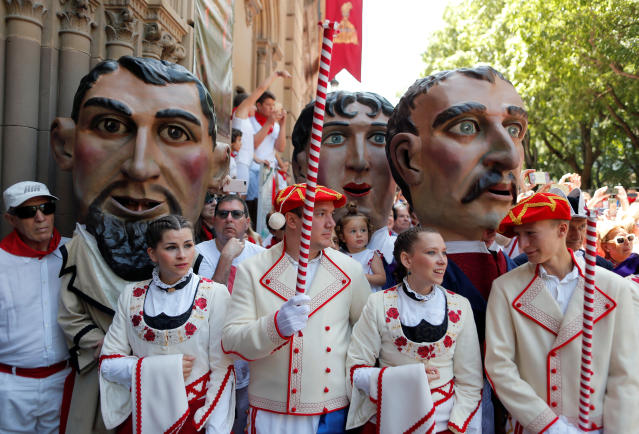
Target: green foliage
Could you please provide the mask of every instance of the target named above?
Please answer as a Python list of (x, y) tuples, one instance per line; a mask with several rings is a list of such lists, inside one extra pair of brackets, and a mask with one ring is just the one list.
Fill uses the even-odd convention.
[(489, 64), (503, 73), (515, 86), (528, 106), (531, 137), (526, 160), (526, 166), (550, 171), (556, 178), (569, 171), (581, 173), (584, 187), (621, 183), (626, 185), (639, 174), (639, 5), (637, 0), (462, 0), (450, 5), (444, 13), (445, 27), (434, 33), (423, 55), (426, 75), (438, 70)]

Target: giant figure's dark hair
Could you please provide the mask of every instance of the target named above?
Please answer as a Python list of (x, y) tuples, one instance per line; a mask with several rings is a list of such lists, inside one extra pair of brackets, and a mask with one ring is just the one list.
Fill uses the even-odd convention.
[(510, 83), (501, 73), (489, 66), (478, 66), (473, 68), (462, 68), (438, 72), (423, 78), (419, 79), (412, 85), (407, 90), (398, 103), (389, 119), (386, 136), (386, 152), (391, 172), (396, 183), (401, 189), (404, 196), (412, 207), (412, 200), (408, 186), (401, 176), (398, 169), (391, 158), (390, 146), (391, 142), (395, 135), (403, 132), (407, 132), (416, 135), (420, 134), (411, 117), (412, 110), (415, 108), (414, 102), (417, 97), (423, 94), (427, 94), (430, 88), (442, 81), (455, 74), (461, 74), (468, 77), (495, 83), (495, 77)]
[[(371, 118), (377, 117), (380, 111), (389, 117), (393, 112), (393, 105), (383, 97), (375, 93), (369, 92), (360, 92), (338, 91), (329, 93), (326, 98), (325, 111), (329, 116), (334, 117), (336, 113), (340, 116), (346, 118), (352, 118), (356, 116), (358, 112), (349, 112), (345, 109), (352, 103), (357, 102), (370, 108), (370, 111), (366, 114)], [(291, 138), (294, 148), (292, 158), (294, 162), (298, 153), (305, 151), (309, 144), (312, 126), (312, 122), (314, 107), (314, 101), (305, 106), (298, 118), (294, 126)]]
[(183, 66), (166, 61), (149, 58), (143, 58), (128, 56), (124, 56), (116, 60), (107, 60), (99, 63), (86, 75), (82, 78), (74, 97), (71, 117), (77, 124), (79, 116), (80, 106), (86, 94), (93, 86), (100, 76), (113, 72), (120, 66), (129, 71), (147, 84), (160, 85), (186, 83), (194, 83), (198, 90), (203, 115), (208, 119), (208, 132), (212, 139), (214, 148), (216, 140), (216, 120), (214, 104), (210, 94), (199, 79), (192, 74)]

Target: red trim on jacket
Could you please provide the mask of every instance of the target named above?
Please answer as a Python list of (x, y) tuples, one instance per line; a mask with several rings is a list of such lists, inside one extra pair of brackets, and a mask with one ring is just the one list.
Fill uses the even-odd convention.
[(214, 409), (218, 402), (226, 386), (226, 384), (232, 372), (234, 375), (234, 368), (231, 364), (227, 369), (225, 376), (217, 392), (216, 396), (213, 401), (209, 407), (205, 412), (202, 417), (199, 423), (194, 420), (196, 430), (200, 430), (210, 414)]
[(553, 425), (554, 423), (558, 421), (559, 417), (557, 416), (554, 420), (540, 431), (539, 434), (541, 434), (546, 431), (547, 431), (549, 427)]
[(382, 394), (382, 378), (385, 371), (387, 367), (382, 367), (379, 373), (377, 387), (378, 396), (377, 401), (377, 410), (376, 408), (377, 423), (376, 428), (377, 434), (381, 434), (380, 429), (381, 431), (381, 416)]
[(330, 297), (323, 303), (316, 308), (316, 309), (309, 313), (309, 318), (316, 312), (344, 290), (345, 288), (349, 286), (352, 280), (332, 259), (327, 255), (325, 251), (323, 251), (324, 257), (330, 262), (344, 275), (346, 279), (346, 283)]
[(353, 384), (353, 379), (354, 371), (359, 368), (370, 367), (374, 367), (370, 365), (361, 364), (357, 364), (359, 365), (355, 365), (350, 368), (350, 382), (352, 386)]
[(138, 359), (137, 363), (135, 379), (136, 395), (136, 430), (137, 434), (142, 432), (141, 409), (142, 404), (141, 401), (141, 368), (143, 357)]
[(287, 337), (282, 334), (278, 326), (277, 320), (277, 316), (279, 312), (279, 309), (275, 314), (273, 319), (276, 331), (280, 337), (281, 338), (285, 340), (287, 340), (292, 336)]
[(482, 400), (483, 390), (483, 388), (480, 392), (480, 398), (475, 408), (470, 414), (462, 426), (463, 427), (460, 427), (453, 422), (452, 423), (449, 419), (448, 426), (453, 428), (461, 433), (465, 433), (469, 423), (472, 419), (478, 410)]
[(269, 287), (264, 281), (265, 276), (283, 259), (286, 252), (286, 243), (284, 242), (282, 253), (280, 256), (274, 263), (262, 276), (259, 281), (262, 286), (274, 294), (282, 299), (282, 300), (287, 301), (287, 299)]
[(170, 427), (165, 431), (165, 434), (171, 434), (179, 432), (190, 413), (190, 409), (187, 405), (187, 408), (184, 414)]
[(127, 356), (119, 354), (118, 354), (113, 354), (109, 355), (101, 355), (99, 358), (98, 366), (98, 370), (102, 369), (101, 368), (101, 365), (104, 360), (109, 359), (123, 358)]

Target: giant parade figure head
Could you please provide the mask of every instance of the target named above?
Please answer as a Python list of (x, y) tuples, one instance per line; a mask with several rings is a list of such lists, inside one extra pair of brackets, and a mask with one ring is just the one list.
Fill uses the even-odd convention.
[(74, 98), (71, 118), (57, 118), (51, 126), (51, 147), (60, 169), (72, 171), (74, 192), (81, 223), (85, 223), (87, 231), (94, 236), (102, 256), (117, 275), (127, 280), (137, 280), (150, 276), (151, 264), (146, 253), (144, 236), (147, 222), (165, 214), (182, 214), (194, 222), (200, 213), (207, 189), (211, 185), (219, 162), (214, 155), (216, 133), (213, 100), (203, 84), (182, 66), (159, 60), (125, 56), (116, 61), (109, 60), (99, 63), (81, 81)]
[[(326, 100), (318, 178), (317, 182), (345, 195), (349, 201), (357, 202), (359, 210), (369, 214), (374, 230), (385, 226), (391, 209), (396, 186), (393, 180), (387, 163), (384, 149), (388, 119), (394, 108), (384, 97), (374, 93), (338, 91), (327, 94)], [(314, 103), (312, 102), (303, 109), (293, 129), (292, 140), (294, 148), (293, 155), (293, 170), (297, 184), (306, 182), (305, 171), (307, 167), (308, 151), (310, 144)]]
[(467, 240), (480, 240), (484, 229), (495, 229), (516, 200), (519, 174), (523, 157), (522, 141), (527, 129), (527, 115), (521, 98), (511, 83), (492, 67), (482, 66), (471, 69), (460, 69), (445, 71), (417, 80), (404, 94), (389, 121), (386, 148), (389, 163), (394, 178), (422, 224), (438, 228), (446, 241)]

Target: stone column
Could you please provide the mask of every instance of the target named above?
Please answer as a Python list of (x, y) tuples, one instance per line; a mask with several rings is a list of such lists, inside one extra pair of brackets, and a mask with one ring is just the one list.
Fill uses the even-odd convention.
[(268, 41), (261, 39), (256, 41), (257, 50), (256, 53), (256, 73), (255, 82), (254, 86), (259, 86), (265, 79), (268, 73), (268, 65), (267, 67), (268, 59), (267, 59), (269, 52)]
[(112, 59), (117, 59), (122, 56), (127, 55), (133, 55), (135, 48), (135, 44), (139, 35), (136, 31), (137, 20), (134, 19), (130, 11), (124, 8), (113, 9), (105, 10), (105, 15), (107, 24), (105, 28), (107, 39), (106, 45), (107, 53), (107, 58)]
[(163, 48), (161, 41), (161, 33), (159, 23), (144, 23), (144, 32), (142, 44), (142, 57), (147, 57), (161, 60)]
[(5, 73), (3, 133), (2, 166), (2, 190), (17, 181), (36, 179), (37, 143), (40, 69), (40, 51), (43, 23), (43, 17), (47, 10), (42, 3), (30, 0), (5, 0), (6, 12), (6, 27), (7, 35), (4, 61)]
[[(59, 80), (59, 89), (57, 109), (58, 116), (71, 117), (73, 98), (78, 85), (82, 77), (87, 74), (90, 68), (91, 28), (93, 21), (94, 4), (87, 0), (59, 0), (62, 6), (61, 10), (57, 15), (60, 20), (60, 29)], [(55, 190), (60, 198), (56, 212), (58, 227), (62, 234), (69, 236), (72, 232), (76, 220), (71, 173), (57, 170)]]

